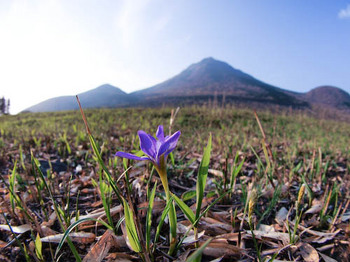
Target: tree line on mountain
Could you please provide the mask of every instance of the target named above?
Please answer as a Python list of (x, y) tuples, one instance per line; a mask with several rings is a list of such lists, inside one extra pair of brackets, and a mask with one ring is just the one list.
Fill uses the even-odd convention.
[(2, 97), (0, 100), (0, 115), (5, 115), (9, 114), (10, 110), (10, 99), (5, 99), (5, 97)]

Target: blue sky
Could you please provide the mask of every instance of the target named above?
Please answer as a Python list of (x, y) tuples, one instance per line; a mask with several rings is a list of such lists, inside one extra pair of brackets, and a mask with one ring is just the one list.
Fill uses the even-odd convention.
[(321, 85), (334, 85), (350, 92), (350, 0), (233, 0), (229, 1), (185, 0), (136, 0), (130, 1), (82, 0), (78, 1), (62, 0), (27, 1), (23, 0), (1, 0), (0, 5), (0, 95), (11, 99), (11, 112), (16, 113), (34, 104), (55, 96), (78, 94), (108, 82), (128, 92), (148, 87), (163, 81), (178, 73), (191, 64), (210, 56), (223, 61), (267, 83), (293, 91), (304, 92)]

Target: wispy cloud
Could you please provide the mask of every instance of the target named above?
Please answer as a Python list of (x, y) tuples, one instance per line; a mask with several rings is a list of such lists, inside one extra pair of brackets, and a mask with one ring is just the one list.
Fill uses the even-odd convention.
[(338, 17), (341, 19), (350, 19), (350, 4), (348, 4), (346, 8), (340, 10), (338, 14)]
[(135, 38), (139, 29), (142, 25), (142, 21), (145, 8), (147, 7), (150, 1), (148, 0), (140, 0), (131, 2), (131, 1), (124, 0), (122, 3), (121, 10), (118, 16), (117, 22), (117, 26), (118, 26), (121, 32), (121, 40), (124, 48), (132, 47), (130, 45), (135, 42)]

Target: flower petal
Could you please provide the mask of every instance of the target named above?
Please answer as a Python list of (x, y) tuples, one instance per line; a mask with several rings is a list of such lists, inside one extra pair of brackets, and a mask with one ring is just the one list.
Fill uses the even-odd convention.
[(139, 157), (130, 153), (122, 152), (120, 151), (116, 153), (115, 156), (118, 156), (124, 158), (136, 160), (150, 160), (150, 158), (146, 157)]
[(166, 156), (172, 151), (175, 149), (176, 145), (181, 134), (181, 133), (182, 132), (178, 131), (164, 141), (160, 147), (158, 153), (157, 152), (157, 157), (158, 157), (164, 154)]
[(156, 133), (157, 138), (162, 142), (164, 141), (164, 130), (162, 125), (159, 125)]
[(157, 150), (156, 141), (152, 136), (141, 130), (139, 130), (138, 133), (140, 141), (140, 147), (142, 151), (152, 159), (156, 160), (156, 154)]

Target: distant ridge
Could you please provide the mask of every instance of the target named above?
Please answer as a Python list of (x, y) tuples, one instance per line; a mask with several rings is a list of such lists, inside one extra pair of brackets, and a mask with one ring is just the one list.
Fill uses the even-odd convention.
[(331, 86), (321, 86), (311, 90), (304, 95), (306, 101), (312, 104), (326, 105), (326, 106), (335, 108), (340, 109), (349, 109), (350, 107), (350, 96), (348, 93), (341, 89), (337, 87)]
[[(78, 95), (84, 108), (99, 108), (104, 107), (108, 108), (119, 107), (142, 106), (142, 107), (167, 105), (172, 106), (179, 106), (197, 103), (202, 104), (217, 100), (221, 102), (248, 105), (254, 105), (254, 107), (278, 105), (299, 108), (307, 108), (313, 105), (323, 105), (338, 109), (350, 109), (350, 95), (340, 88), (329, 86), (324, 86), (318, 87), (306, 93), (299, 93), (287, 90), (271, 85), (259, 80), (248, 74), (234, 68), (225, 62), (209, 57), (191, 65), (181, 72), (173, 77), (163, 82), (148, 88), (128, 94), (124, 92), (120, 89), (109, 84), (102, 85), (96, 88)], [(49, 99), (38, 104), (28, 108), (23, 111), (38, 112), (42, 112), (68, 110), (74, 110), (78, 108), (75, 96), (64, 96)]]
[[(81, 103), (84, 108), (100, 108), (104, 107), (109, 108), (126, 105), (130, 103), (130, 97), (125, 92), (120, 89), (109, 84), (105, 84), (96, 88), (83, 93), (78, 94)], [(75, 96), (63, 96), (49, 99), (26, 109), (23, 111), (36, 112), (47, 112), (54, 111), (73, 110), (78, 109), (78, 105)]]

